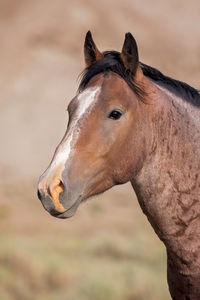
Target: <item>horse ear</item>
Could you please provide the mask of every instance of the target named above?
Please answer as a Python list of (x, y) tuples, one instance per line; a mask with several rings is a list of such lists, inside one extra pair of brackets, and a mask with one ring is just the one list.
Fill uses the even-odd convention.
[(132, 76), (135, 76), (139, 63), (138, 49), (136, 41), (132, 35), (131, 33), (126, 33), (124, 42), (121, 54), (121, 58), (126, 69), (131, 71)]
[(85, 60), (86, 67), (88, 67), (93, 63), (103, 58), (103, 54), (99, 51), (95, 44), (93, 40), (92, 35), (90, 31), (88, 31), (85, 38), (84, 48), (84, 52)]

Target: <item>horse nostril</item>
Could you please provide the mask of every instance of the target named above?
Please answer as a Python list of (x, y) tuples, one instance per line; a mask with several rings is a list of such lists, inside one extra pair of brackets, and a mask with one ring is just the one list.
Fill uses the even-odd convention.
[(60, 181), (59, 179), (60, 183), (59, 181), (59, 186), (62, 190), (64, 193), (64, 184), (61, 179)]
[(56, 211), (61, 213), (65, 211), (67, 210), (65, 209), (60, 201), (60, 195), (64, 192), (65, 186), (64, 188), (64, 184), (61, 179), (57, 179), (50, 183), (52, 184), (48, 187), (47, 191), (54, 205), (54, 207)]
[(42, 197), (41, 193), (38, 188), (37, 193), (37, 195), (40, 201), (41, 201)]
[(48, 191), (50, 195), (51, 196), (55, 198), (57, 198), (60, 194), (64, 192), (64, 185), (62, 181), (63, 180), (57, 179), (59, 180), (55, 181), (53, 185), (48, 188)]

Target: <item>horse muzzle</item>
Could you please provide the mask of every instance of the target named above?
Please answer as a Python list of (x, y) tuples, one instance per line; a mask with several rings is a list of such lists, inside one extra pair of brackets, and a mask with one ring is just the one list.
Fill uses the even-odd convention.
[[(73, 216), (77, 209), (82, 199), (80, 194), (75, 193), (74, 194), (72, 190), (68, 191), (67, 190), (65, 185), (61, 179), (48, 180), (48, 179), (41, 176), (41, 177), (38, 184), (38, 197), (40, 200), (44, 208), (53, 216), (59, 218), (69, 218)], [(78, 190), (77, 188), (76, 191)]]

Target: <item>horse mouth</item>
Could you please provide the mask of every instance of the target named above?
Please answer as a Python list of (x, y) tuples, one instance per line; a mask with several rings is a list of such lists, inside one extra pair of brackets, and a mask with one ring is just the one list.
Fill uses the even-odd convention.
[(55, 210), (56, 209), (51, 209), (49, 212), (52, 216), (60, 219), (64, 219), (72, 217), (75, 213), (78, 207), (82, 200), (81, 197), (81, 195), (72, 206), (65, 211), (61, 213)]

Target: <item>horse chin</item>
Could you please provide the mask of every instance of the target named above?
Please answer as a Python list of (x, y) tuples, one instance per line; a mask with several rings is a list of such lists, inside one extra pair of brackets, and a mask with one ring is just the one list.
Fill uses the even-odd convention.
[(78, 207), (81, 202), (82, 198), (81, 200), (81, 195), (76, 201), (70, 208), (65, 211), (61, 213), (57, 212), (53, 210), (54, 211), (50, 211), (50, 214), (55, 217), (60, 219), (64, 219), (72, 217), (75, 213)]

